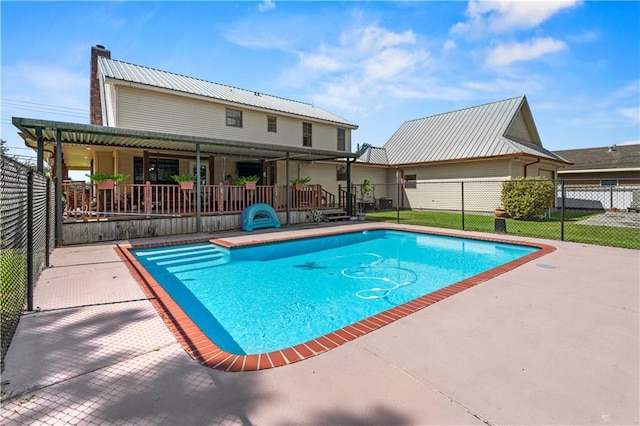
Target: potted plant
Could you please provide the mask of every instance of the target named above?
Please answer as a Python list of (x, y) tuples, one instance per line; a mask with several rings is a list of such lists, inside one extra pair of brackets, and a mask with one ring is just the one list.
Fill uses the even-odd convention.
[(259, 180), (258, 176), (253, 175), (251, 176), (243, 176), (238, 179), (236, 183), (238, 185), (244, 185), (246, 189), (253, 190), (257, 189), (256, 188), (257, 183)]
[(193, 190), (194, 186), (194, 182), (196, 181), (196, 176), (193, 174), (188, 174), (186, 175), (174, 175), (173, 174), (172, 179), (179, 184), (181, 189), (184, 190)]
[(497, 217), (505, 217), (507, 216), (507, 212), (502, 206), (498, 207), (494, 210), (494, 215)]
[(358, 205), (358, 211), (359, 209), (358, 218), (360, 220), (364, 220), (364, 213), (363, 213), (365, 209), (369, 210), (368, 205), (370, 205), (373, 210), (375, 203), (371, 202), (371, 195), (375, 187), (371, 182), (371, 178), (365, 178), (360, 186), (360, 197)]
[(114, 181), (112, 177), (112, 174), (99, 172), (100, 173), (94, 173), (90, 175), (87, 175), (93, 182), (97, 184), (97, 188), (100, 190), (112, 190), (114, 187)]
[(305, 184), (309, 183), (312, 180), (308, 177), (304, 177), (304, 178), (299, 177), (291, 180), (291, 184), (295, 187), (293, 188), (298, 191), (303, 189)]

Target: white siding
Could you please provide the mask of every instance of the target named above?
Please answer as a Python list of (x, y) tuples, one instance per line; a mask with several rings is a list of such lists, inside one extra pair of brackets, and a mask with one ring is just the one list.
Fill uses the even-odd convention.
[(501, 182), (510, 178), (511, 165), (509, 160), (493, 160), (487, 161), (445, 164), (425, 166), (407, 167), (403, 168), (405, 175), (416, 175), (417, 187), (405, 189), (405, 197), (408, 203), (407, 207), (415, 209), (450, 210), (460, 210), (462, 206), (462, 186), (459, 182), (464, 181), (464, 205), (466, 211), (491, 211), (500, 205), (501, 187)]
[[(327, 150), (337, 150), (337, 130), (339, 126), (276, 114), (271, 112), (253, 110), (236, 106), (231, 106), (198, 99), (127, 87), (117, 87), (116, 115), (118, 127), (232, 140), (282, 145), (302, 148), (302, 122), (312, 122), (312, 147)], [(226, 107), (243, 111), (243, 128), (226, 125)], [(277, 116), (277, 133), (267, 131), (267, 115)], [(346, 129), (347, 143), (349, 148), (351, 139), (350, 129)]]
[(511, 124), (507, 132), (507, 135), (521, 140), (528, 141), (532, 141), (532, 139), (524, 119), (522, 113), (519, 112)]

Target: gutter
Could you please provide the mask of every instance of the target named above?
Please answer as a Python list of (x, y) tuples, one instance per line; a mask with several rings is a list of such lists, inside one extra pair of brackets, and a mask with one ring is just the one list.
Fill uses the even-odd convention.
[(541, 158), (539, 156), (536, 161), (524, 165), (524, 176), (525, 178), (528, 177), (527, 168), (528, 166), (539, 163), (541, 162)]

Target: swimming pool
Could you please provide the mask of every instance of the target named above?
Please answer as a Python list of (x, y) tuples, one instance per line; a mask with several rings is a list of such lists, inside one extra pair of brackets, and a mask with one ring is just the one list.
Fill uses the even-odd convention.
[(388, 323), (433, 302), (436, 292), (442, 298), (462, 290), (461, 284), (444, 288), (465, 281), (470, 287), (480, 274), (508, 265), (536, 254), (540, 247), (385, 229), (375, 229), (365, 231), (243, 247), (231, 248), (205, 243), (131, 250), (136, 259), (207, 337), (224, 353), (241, 355), (284, 352), (293, 347), (298, 358), (305, 358), (301, 345), (316, 353), (320, 341), (324, 350), (329, 349), (325, 337), (338, 336), (347, 341), (383, 325), (378, 323), (383, 318)]

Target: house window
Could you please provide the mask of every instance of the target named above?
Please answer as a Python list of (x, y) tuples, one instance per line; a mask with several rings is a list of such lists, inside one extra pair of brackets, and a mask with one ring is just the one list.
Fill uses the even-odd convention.
[(278, 133), (277, 132), (277, 117), (273, 116), (267, 116), (268, 122), (268, 132)]
[(604, 179), (600, 181), (601, 186), (617, 186), (618, 184), (618, 180), (616, 179)]
[(413, 188), (413, 189), (417, 188), (417, 175), (413, 174), (411, 175), (405, 175), (405, 188)]
[(239, 127), (243, 127), (242, 111), (234, 109), (228, 108), (226, 110), (226, 125), (228, 126)]
[(337, 150), (341, 151), (345, 151), (346, 149), (346, 130), (343, 128), (338, 128), (337, 131)]
[(303, 146), (307, 147), (311, 147), (312, 145), (312, 124), (310, 123), (304, 123), (303, 121)]
[[(172, 176), (180, 174), (179, 165), (179, 160), (175, 159), (157, 158), (149, 158), (149, 168), (148, 172), (149, 176), (149, 181), (153, 184), (176, 184), (172, 177)], [(134, 157), (134, 183), (139, 184), (144, 184), (143, 161), (143, 157)]]
[(339, 181), (347, 181), (347, 174), (346, 170), (344, 166), (337, 166), (336, 169), (336, 180)]

